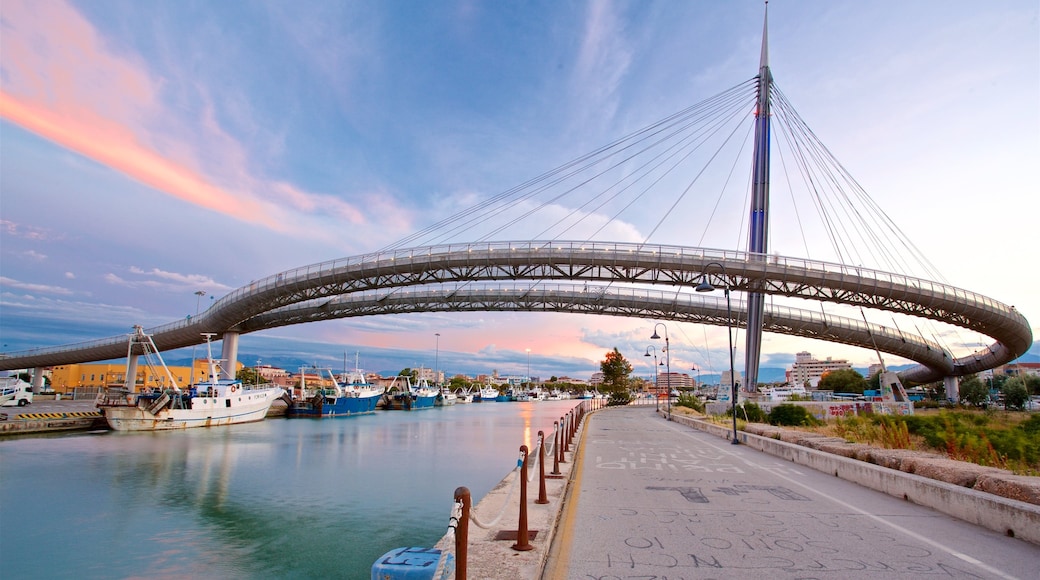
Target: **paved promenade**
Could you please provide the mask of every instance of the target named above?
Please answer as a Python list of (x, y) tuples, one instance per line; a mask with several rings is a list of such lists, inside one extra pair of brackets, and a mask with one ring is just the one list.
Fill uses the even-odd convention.
[(902, 500), (775, 457), (659, 417), (652, 407), (626, 407), (601, 410), (586, 419), (580, 452), (575, 456), (573, 476), (542, 579), (637, 579), (677, 580), (699, 578), (1007, 578), (1040, 579), (1040, 546), (999, 534)]

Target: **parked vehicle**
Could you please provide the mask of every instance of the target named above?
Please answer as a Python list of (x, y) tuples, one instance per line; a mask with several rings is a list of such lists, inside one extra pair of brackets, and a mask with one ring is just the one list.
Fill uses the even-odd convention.
[(34, 395), (31, 384), (24, 381), (17, 377), (4, 377), (0, 379), (0, 406), (16, 406), (23, 407), (32, 403)]

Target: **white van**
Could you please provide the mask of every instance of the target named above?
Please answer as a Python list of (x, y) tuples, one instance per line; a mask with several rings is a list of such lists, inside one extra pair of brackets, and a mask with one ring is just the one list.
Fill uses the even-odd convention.
[(17, 406), (22, 407), (32, 403), (33, 399), (32, 385), (16, 377), (2, 377), (0, 380), (0, 406)]

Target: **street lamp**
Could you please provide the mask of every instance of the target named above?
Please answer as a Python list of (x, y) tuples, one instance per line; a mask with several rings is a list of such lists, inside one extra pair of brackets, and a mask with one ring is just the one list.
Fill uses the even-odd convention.
[(659, 326), (664, 328), (665, 334), (665, 343), (666, 345), (664, 351), (666, 355), (666, 379), (667, 401), (667, 408), (668, 420), (671, 421), (670, 408), (671, 399), (670, 376), (670, 355), (669, 340), (667, 328), (664, 323), (657, 323), (654, 328), (654, 331), (650, 339), (661, 339), (657, 332), (657, 327)]
[(434, 381), (436, 386), (439, 386), (439, 381), (438, 383), (439, 375), (439, 339), (440, 335), (439, 333), (435, 333), (436, 340), (435, 357)]
[[(729, 282), (725, 267), (721, 262), (710, 262), (704, 266), (706, 271), (709, 266), (716, 265), (723, 271), (724, 293), (726, 298), (727, 310), (727, 330), (731, 377), (731, 410), (733, 417), (733, 435), (732, 444), (739, 444), (737, 433), (736, 411), (735, 410), (737, 395), (734, 367), (734, 357), (732, 339), (732, 320)], [(702, 276), (702, 282), (694, 289), (698, 292), (710, 292), (715, 290), (715, 287), (707, 280), (706, 272)]]
[(527, 347), (526, 351), (527, 355), (527, 376), (526, 376), (529, 390), (531, 387), (530, 364), (530, 357), (531, 349)]
[(654, 394), (656, 409), (659, 410), (658, 383), (658, 375), (657, 352), (654, 345), (649, 345), (646, 350), (645, 357), (651, 357), (650, 351), (653, 350), (654, 368), (655, 373), (654, 380)]
[[(190, 375), (190, 382), (189, 387), (194, 386), (194, 379), (196, 346), (197, 345), (193, 344), (192, 351), (192, 365)], [(207, 292), (200, 290), (193, 293), (197, 296), (197, 303), (196, 308), (195, 317), (197, 320), (198, 316), (200, 307), (200, 301), (201, 297), (205, 296)]]

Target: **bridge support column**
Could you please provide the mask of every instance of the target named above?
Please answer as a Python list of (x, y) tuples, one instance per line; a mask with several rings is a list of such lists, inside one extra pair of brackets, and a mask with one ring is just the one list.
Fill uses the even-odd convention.
[(128, 361), (127, 370), (124, 382), (124, 387), (130, 392), (136, 392), (136, 379), (139, 355), (133, 354), (128, 355)]
[(43, 391), (44, 381), (44, 377), (43, 373), (44, 369), (41, 367), (35, 367), (32, 374), (31, 383), (33, 393), (39, 393)]
[(222, 338), (222, 350), (221, 359), (225, 362), (221, 367), (220, 378), (225, 379), (234, 379), (236, 375), (239, 332), (225, 332)]
[(943, 381), (946, 393), (946, 396), (949, 401), (955, 402), (959, 401), (959, 377), (947, 377), (944, 377)]

